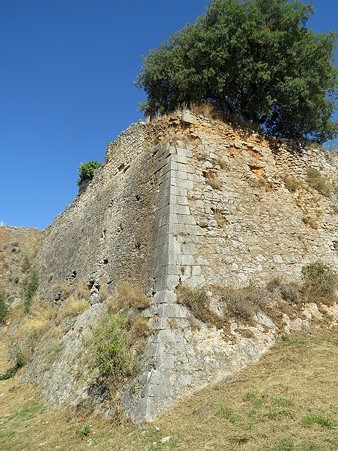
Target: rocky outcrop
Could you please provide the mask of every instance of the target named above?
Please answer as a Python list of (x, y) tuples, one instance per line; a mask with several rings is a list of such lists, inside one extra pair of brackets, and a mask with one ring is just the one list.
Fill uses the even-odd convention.
[(34, 259), (44, 233), (34, 228), (14, 227), (0, 226), (0, 290), (5, 293), (7, 301), (11, 304), (18, 302), (20, 296), (22, 291), (23, 285)]

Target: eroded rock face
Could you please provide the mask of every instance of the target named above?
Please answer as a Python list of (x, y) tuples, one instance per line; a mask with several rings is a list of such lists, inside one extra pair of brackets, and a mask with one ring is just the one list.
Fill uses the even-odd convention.
[[(232, 323), (227, 331), (196, 322), (188, 308), (177, 303), (176, 288), (181, 284), (196, 287), (216, 284), (239, 286), (253, 280), (263, 283), (280, 273), (292, 280), (300, 279), (302, 265), (320, 259), (338, 269), (337, 247), (338, 237), (337, 193), (322, 194), (307, 182), (308, 169), (320, 170), (328, 183), (337, 180), (337, 157), (318, 150), (290, 150), (284, 144), (272, 143), (256, 133), (244, 133), (223, 123), (185, 112), (145, 124), (133, 125), (108, 147), (105, 164), (95, 175), (88, 187), (48, 228), (35, 262), (39, 273), (39, 297), (49, 302), (61, 303), (63, 283), (73, 286), (82, 281), (88, 285), (92, 307), (80, 317), (62, 338), (62, 348), (48, 369), (39, 372), (39, 353), (43, 353), (43, 343), (39, 345), (33, 361), (35, 368), (27, 366), (24, 378), (39, 381), (49, 401), (57, 405), (98, 402), (101, 398), (85, 379), (76, 377), (79, 363), (76, 358), (85, 348), (80, 336), (88, 325), (95, 327), (106, 307), (101, 288), (109, 289), (122, 280), (141, 285), (148, 294), (152, 294), (152, 306), (144, 312), (152, 327), (138, 376), (129, 382), (120, 397), (127, 415), (135, 421), (154, 418), (184, 395), (228, 375), (255, 360), (273, 344), (277, 331), (273, 319), (258, 313), (253, 326)], [(317, 310), (307, 309), (308, 323), (285, 319), (286, 328), (311, 325), (311, 315), (319, 320)], [(291, 190), (285, 176), (293, 176), (297, 188)], [(247, 329), (251, 332), (247, 337), (242, 331)]]
[(34, 258), (39, 247), (43, 234), (40, 230), (31, 228), (19, 227), (14, 227), (0, 226), (0, 290), (4, 292), (9, 303), (12, 304), (18, 302), (21, 294), (24, 282), (33, 264)]

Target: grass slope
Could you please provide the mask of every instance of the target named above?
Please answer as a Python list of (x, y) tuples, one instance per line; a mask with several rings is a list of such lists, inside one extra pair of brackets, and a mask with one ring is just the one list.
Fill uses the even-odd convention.
[[(0, 449), (4, 451), (19, 450), (128, 450), (228, 450), (306, 451), (323, 450), (338, 450), (338, 391), (336, 386), (338, 370), (338, 329), (333, 329), (284, 338), (257, 363), (216, 385), (209, 387), (182, 401), (173, 409), (151, 424), (136, 427), (120, 419), (108, 422), (70, 410), (60, 411), (44, 406), (33, 389), (19, 383), (19, 374), (7, 381), (0, 381)], [(0, 373), (7, 368), (5, 343), (0, 342)]]

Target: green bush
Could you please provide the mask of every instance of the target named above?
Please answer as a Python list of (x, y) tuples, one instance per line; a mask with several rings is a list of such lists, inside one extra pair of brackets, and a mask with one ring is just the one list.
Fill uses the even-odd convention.
[(3, 292), (0, 292), (0, 324), (4, 322), (7, 316), (8, 310), (8, 308), (6, 303), (5, 296)]
[(128, 376), (132, 374), (135, 368), (135, 362), (131, 355), (130, 348), (127, 342), (127, 337), (128, 325), (126, 317), (122, 313), (111, 316), (100, 324), (94, 332), (93, 347), (97, 366), (103, 376), (111, 376), (118, 378)]
[(329, 298), (334, 296), (337, 283), (337, 276), (333, 270), (329, 266), (319, 261), (307, 265), (302, 268), (302, 272), (304, 283), (303, 290), (304, 288), (305, 293), (309, 300), (314, 301), (324, 298)]
[(89, 161), (85, 163), (81, 163), (78, 169), (79, 177), (78, 181), (77, 179), (77, 184), (80, 185), (83, 181), (87, 180), (91, 180), (93, 178), (95, 170), (100, 168), (102, 166), (99, 162), (95, 161)]
[(24, 313), (28, 313), (30, 310), (32, 299), (37, 290), (38, 286), (38, 276), (36, 271), (32, 270), (29, 275), (25, 282), (23, 292), (23, 301)]

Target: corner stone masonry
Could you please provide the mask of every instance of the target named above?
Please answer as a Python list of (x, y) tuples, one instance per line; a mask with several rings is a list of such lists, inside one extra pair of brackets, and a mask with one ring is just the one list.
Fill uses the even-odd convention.
[[(338, 269), (338, 194), (335, 190), (329, 195), (322, 195), (306, 182), (308, 169), (319, 169), (329, 184), (338, 183), (338, 160), (336, 155), (314, 149), (294, 151), (281, 142), (272, 143), (259, 134), (236, 129), (227, 124), (185, 111), (144, 124), (134, 124), (108, 145), (105, 163), (85, 190), (54, 222), (46, 231), (35, 262), (39, 273), (39, 293), (41, 298), (52, 301), (54, 291), (72, 276), (72, 283), (92, 281), (96, 287), (111, 287), (120, 281), (136, 283), (153, 295), (153, 304), (144, 312), (152, 328), (138, 375), (131, 381), (122, 395), (122, 404), (127, 414), (133, 421), (152, 420), (183, 396), (225, 377), (258, 359), (274, 342), (277, 331), (273, 321), (263, 314), (258, 314), (253, 326), (232, 322), (226, 332), (198, 321), (185, 306), (177, 303), (176, 288), (180, 283), (195, 288), (219, 283), (233, 286), (247, 284), (251, 281), (263, 284), (276, 275), (287, 276), (291, 281), (299, 279), (303, 265), (320, 259)], [(48, 399), (55, 399), (55, 379), (61, 387), (66, 383), (72, 392), (64, 396), (59, 393), (57, 406), (80, 403), (88, 395), (88, 388), (77, 379), (72, 369), (72, 356), (61, 352), (59, 359), (63, 364), (53, 366), (54, 376), (40, 369), (38, 359), (26, 371), (27, 379), (34, 380), (49, 394)], [(79, 333), (96, 311), (105, 305), (98, 295), (98, 303), (78, 317)], [(286, 175), (295, 178), (299, 187), (293, 191), (287, 188)], [(310, 313), (305, 320), (299, 318), (298, 327), (309, 323)], [(66, 382), (62, 368), (69, 364)], [(81, 337), (76, 337), (76, 343), (81, 343)]]

